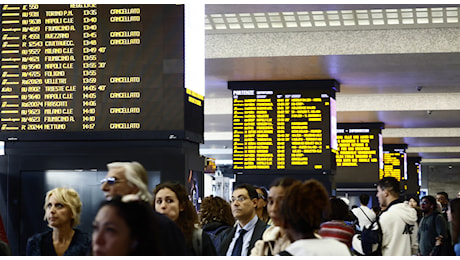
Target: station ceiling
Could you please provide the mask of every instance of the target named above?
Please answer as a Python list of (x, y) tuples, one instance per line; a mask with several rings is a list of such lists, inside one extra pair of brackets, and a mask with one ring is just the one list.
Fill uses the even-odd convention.
[(338, 123), (382, 122), (386, 125), (382, 132), (384, 144), (408, 144), (408, 156), (422, 157), (422, 164), (460, 164), (460, 40), (459, 5), (206, 5), (205, 118), (205, 142), (200, 147), (200, 154), (216, 159), (218, 165), (230, 165), (232, 157), (232, 96), (226, 81), (261, 80), (285, 80), (336, 79), (341, 85), (336, 97)]

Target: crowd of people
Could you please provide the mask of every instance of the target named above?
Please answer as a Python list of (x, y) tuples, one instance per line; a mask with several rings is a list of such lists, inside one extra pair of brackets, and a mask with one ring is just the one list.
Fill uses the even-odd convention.
[[(58, 187), (46, 192), (44, 204), (44, 218), (50, 229), (32, 236), (27, 241), (26, 254), (38, 256), (58, 255), (81, 256), (91, 255), (100, 256), (158, 255), (169, 256), (175, 255), (206, 256), (254, 256), (293, 255), (297, 256), (362, 255), (366, 231), (377, 223), (381, 234), (377, 254), (385, 256), (402, 256), (419, 255), (423, 256), (460, 255), (460, 198), (449, 200), (446, 192), (438, 192), (436, 196), (427, 195), (420, 199), (413, 197), (408, 201), (401, 200), (399, 183), (394, 177), (384, 177), (378, 182), (376, 195), (380, 210), (373, 210), (368, 207), (370, 198), (368, 194), (360, 194), (360, 204), (350, 208), (349, 201), (343, 198), (331, 197), (323, 185), (314, 179), (302, 181), (286, 177), (276, 179), (268, 189), (247, 184), (240, 184), (234, 187), (230, 203), (220, 197), (210, 196), (203, 199), (198, 212), (190, 200), (183, 184), (166, 182), (158, 184), (151, 193), (148, 189), (147, 171), (138, 162), (115, 162), (107, 165), (108, 173), (101, 182), (101, 188), (106, 199), (102, 201), (93, 222), (92, 235), (78, 229), (82, 207), (79, 194), (71, 188)], [(9, 255), (8, 246), (1, 242), (0, 255)]]

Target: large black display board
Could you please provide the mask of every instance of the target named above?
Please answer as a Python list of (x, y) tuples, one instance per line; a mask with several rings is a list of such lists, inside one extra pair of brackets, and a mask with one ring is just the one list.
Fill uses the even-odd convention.
[(384, 177), (395, 177), (399, 181), (403, 180), (407, 180), (407, 153), (406, 155), (407, 144), (383, 144), (383, 163), (384, 167), (379, 178), (380, 179)]
[[(25, 4), (25, 5), (1, 5), (2, 38), (1, 63), (1, 125), (0, 138), (4, 140), (39, 140), (116, 139), (122, 137), (126, 139), (192, 139), (201, 143), (203, 131), (203, 97), (184, 88), (184, 5), (99, 5), (83, 4), (49, 5)], [(185, 119), (190, 115), (194, 117), (194, 121)]]
[(337, 130), (338, 151), (336, 156), (337, 168), (337, 172), (336, 179), (338, 188), (341, 183), (350, 183), (359, 186), (359, 183), (377, 183), (379, 177), (382, 173), (383, 169), (383, 143), (381, 131), (384, 127), (384, 123), (337, 123)]
[(318, 80), (304, 81), (255, 81), (233, 82), (227, 83), (233, 94), (233, 168), (235, 172), (250, 173), (267, 173), (282, 172), (286, 174), (291, 173), (313, 173), (330, 174), (331, 170), (335, 170), (335, 163), (333, 159), (335, 144), (336, 111), (335, 104), (335, 94), (339, 86), (336, 80)]

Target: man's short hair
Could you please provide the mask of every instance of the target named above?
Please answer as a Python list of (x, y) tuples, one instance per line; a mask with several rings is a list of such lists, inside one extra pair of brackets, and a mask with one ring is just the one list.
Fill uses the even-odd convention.
[(428, 200), (429, 203), (435, 206), (435, 208), (436, 210), (437, 202), (436, 198), (430, 195), (428, 195), (423, 197), (422, 196), (421, 200), (425, 199)]
[(240, 184), (236, 186), (234, 190), (241, 189), (246, 189), (251, 200), (254, 199), (258, 199), (258, 194), (256, 190), (253, 185), (245, 183), (244, 184)]
[(378, 182), (377, 186), (381, 188), (382, 190), (386, 190), (391, 193), (395, 196), (399, 196), (400, 190), (399, 181), (394, 177), (384, 177)]
[(360, 195), (359, 199), (361, 204), (366, 205), (369, 203), (370, 198), (368, 194), (363, 193), (363, 194)]
[(445, 197), (448, 201), (449, 197), (448, 199), (448, 194), (446, 192), (442, 191), (440, 192), (438, 192), (437, 195), (441, 195), (445, 196)]

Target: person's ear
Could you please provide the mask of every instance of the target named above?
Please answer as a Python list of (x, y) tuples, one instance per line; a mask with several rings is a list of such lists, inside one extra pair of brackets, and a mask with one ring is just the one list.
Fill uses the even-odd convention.
[(259, 199), (255, 198), (251, 200), (253, 203), (253, 207), (257, 208), (257, 204), (258, 200)]

